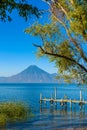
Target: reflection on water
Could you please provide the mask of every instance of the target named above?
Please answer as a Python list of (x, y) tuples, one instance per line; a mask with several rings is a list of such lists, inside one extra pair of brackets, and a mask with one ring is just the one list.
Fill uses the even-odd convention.
[(86, 124), (85, 120), (86, 122), (87, 120), (87, 113), (84, 111), (79, 111), (79, 112), (75, 110), (75, 111), (70, 110), (70, 111), (67, 109), (63, 108), (59, 110), (58, 111), (57, 107), (51, 106), (50, 108), (44, 107), (41, 105), (40, 108), (40, 114), (48, 116), (50, 119), (50, 121), (48, 121), (49, 126), (53, 119), (55, 122), (56, 123), (50, 125), (53, 126), (56, 128), (56, 127), (59, 128), (63, 128), (76, 127), (85, 126)]
[[(42, 93), (44, 96), (49, 98), (54, 91), (54, 86), (58, 87), (57, 88), (57, 98), (62, 99), (65, 93), (69, 98), (75, 99), (79, 99), (79, 92), (80, 88), (76, 87), (75, 85), (71, 85), (45, 84), (3, 84), (5, 85), (0, 85), (0, 100), (1, 102), (6, 101), (18, 101), (26, 103), (31, 107), (34, 114), (34, 117), (26, 122), (12, 124), (8, 124), (6, 130), (46, 130), (57, 130), (57, 128), (65, 128), (87, 126), (87, 105), (83, 106), (84, 107), (80, 109), (79, 104), (72, 104), (72, 108), (70, 110), (70, 104), (66, 103), (68, 104), (64, 106), (62, 106), (58, 103), (53, 104), (53, 105), (47, 102), (45, 103), (40, 104), (39, 101), (40, 97), (40, 93)], [(84, 100), (87, 100), (87, 90), (84, 90), (83, 88), (82, 92), (84, 96)]]
[(80, 112), (76, 111), (76, 107), (73, 112), (71, 108), (70, 111), (67, 109), (62, 107), (62, 109), (57, 109), (57, 106), (52, 105), (52, 106), (49, 107), (51, 108), (47, 108), (45, 105), (44, 108), (41, 104), (40, 107), (40, 112), (41, 114), (45, 114), (49, 113), (55, 115), (59, 115), (63, 116), (61, 115), (68, 117), (68, 116), (72, 118), (72, 116), (75, 117), (79, 116), (81, 120), (82, 117), (84, 119), (85, 116), (86, 118), (87, 114), (85, 111), (86, 110), (82, 110), (78, 111)]
[[(47, 120), (48, 124), (56, 128), (63, 128), (76, 127), (87, 126), (87, 110), (85, 110), (86, 105), (85, 107), (85, 105), (81, 108), (80, 109), (79, 104), (71, 104), (73, 105), (72, 109), (69, 108), (69, 104), (65, 104), (64, 106), (60, 106), (62, 105), (58, 103), (58, 104), (56, 103), (55, 105), (55, 103), (50, 105), (49, 107), (49, 105), (45, 103), (46, 104), (42, 103), (44, 104), (40, 104), (40, 112), (41, 116), (44, 115), (48, 117), (49, 119), (50, 117), (50, 121)], [(53, 119), (53, 122), (54, 120), (53, 124), (51, 124)]]

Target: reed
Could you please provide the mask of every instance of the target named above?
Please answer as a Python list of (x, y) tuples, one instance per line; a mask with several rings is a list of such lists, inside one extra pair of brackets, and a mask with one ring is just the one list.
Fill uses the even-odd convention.
[(28, 108), (25, 104), (21, 103), (8, 102), (6, 103), (0, 103), (0, 126), (6, 126), (7, 123), (12, 123), (22, 121), (26, 121), (24, 120), (30, 119), (28, 118), (32, 116), (32, 113), (29, 107)]

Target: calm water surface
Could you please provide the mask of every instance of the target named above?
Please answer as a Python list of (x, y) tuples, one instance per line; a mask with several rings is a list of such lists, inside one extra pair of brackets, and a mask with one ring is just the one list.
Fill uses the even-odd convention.
[(50, 105), (50, 103), (45, 104), (47, 105), (42, 104), (42, 107), (39, 103), (40, 95), (41, 92), (43, 96), (44, 97), (48, 97), (48, 98), (54, 95), (54, 88), (57, 87), (57, 98), (63, 98), (65, 94), (69, 97), (68, 98), (74, 99), (78, 99), (80, 98), (79, 95), (80, 90), (82, 90), (82, 93), (84, 100), (87, 100), (87, 90), (86, 85), (82, 86), (74, 85), (69, 85), (47, 84), (0, 84), (0, 102), (7, 101), (16, 101), (23, 102), (30, 106), (31, 106), (34, 116), (33, 118), (26, 122), (21, 123), (9, 124), (8, 125), (6, 129), (7, 130), (45, 130), (55, 130), (58, 128), (77, 127), (83, 126), (87, 126), (87, 106), (86, 104), (81, 112), (78, 104), (75, 104), (77, 105), (72, 104), (72, 110), (70, 110), (69, 103), (67, 109), (68, 110), (64, 110), (58, 102), (57, 106), (53, 105)]

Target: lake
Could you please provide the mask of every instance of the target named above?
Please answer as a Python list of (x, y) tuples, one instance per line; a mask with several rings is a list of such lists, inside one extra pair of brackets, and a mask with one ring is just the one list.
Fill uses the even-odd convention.
[(40, 105), (39, 101), (40, 97), (40, 93), (42, 93), (43, 97), (48, 97), (48, 98), (54, 95), (54, 90), (56, 86), (57, 90), (57, 98), (63, 98), (65, 94), (71, 99), (80, 99), (80, 90), (82, 91), (82, 95), (85, 101), (86, 99), (87, 101), (87, 90), (86, 85), (82, 86), (83, 85), (79, 85), (71, 84), (72, 85), (56, 84), (0, 84), (0, 102), (6, 101), (23, 102), (30, 106), (32, 109), (33, 114), (34, 112), (34, 117), (33, 117), (27, 121), (22, 123), (8, 124), (6, 130), (45, 130), (55, 130), (58, 128), (63, 128), (87, 126), (87, 106), (86, 104), (81, 112), (78, 104), (74, 105), (73, 103), (72, 105), (72, 109), (71, 111), (68, 103), (67, 110), (64, 110), (63, 107), (62, 108), (58, 102), (57, 105), (58, 106), (52, 105), (50, 105), (50, 103)]

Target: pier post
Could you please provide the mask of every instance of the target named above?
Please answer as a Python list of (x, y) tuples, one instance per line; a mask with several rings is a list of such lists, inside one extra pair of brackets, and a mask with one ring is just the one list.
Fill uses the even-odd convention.
[(46, 96), (44, 101), (45, 107), (46, 105)]
[(42, 100), (42, 94), (40, 92), (40, 100)]
[(82, 93), (80, 89), (80, 101), (82, 101)]
[(55, 100), (57, 96), (57, 88), (55, 86), (54, 95)]
[(40, 92), (40, 105), (42, 102), (42, 94)]
[[(56, 100), (57, 98), (57, 88), (55, 86), (54, 93), (54, 99)], [(57, 109), (57, 103), (55, 100), (55, 105)]]
[(76, 104), (80, 104), (79, 105), (81, 111), (84, 110), (85, 112), (85, 104), (87, 104), (87, 101), (84, 101), (84, 98), (82, 97), (82, 93), (80, 89), (80, 99), (78, 100), (68, 98), (67, 95), (66, 96), (65, 94), (63, 99), (57, 99), (57, 90), (55, 87), (54, 92), (55, 93), (52, 93), (50, 98), (45, 98), (47, 97), (43, 98), (42, 99), (42, 95), (40, 92), (40, 101), (39, 102), (42, 107), (43, 103), (42, 105), (43, 102), (45, 107), (47, 102), (48, 103), (49, 102), (51, 106), (55, 107), (54, 106), (54, 104), (56, 109), (57, 107), (57, 103), (60, 103), (61, 107), (66, 110), (67, 110), (67, 106), (69, 102), (70, 107), (70, 111), (71, 111), (73, 106), (72, 106), (74, 103), (74, 108), (76, 112)]

